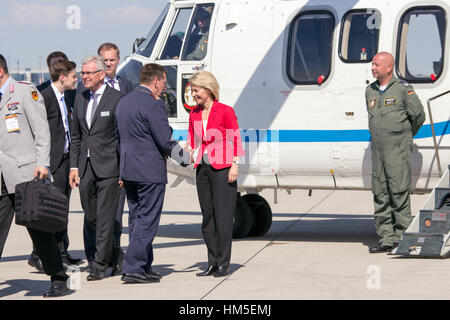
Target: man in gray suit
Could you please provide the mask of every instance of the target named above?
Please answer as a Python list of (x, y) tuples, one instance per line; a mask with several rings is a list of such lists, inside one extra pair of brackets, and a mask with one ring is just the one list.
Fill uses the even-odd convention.
[[(115, 218), (120, 191), (119, 182), (119, 161), (117, 149), (117, 136), (114, 115), (115, 109), (123, 94), (105, 84), (106, 67), (103, 58), (99, 56), (90, 56), (83, 60), (81, 75), (85, 90), (76, 95), (71, 133), (72, 142), (70, 152), (70, 165), (69, 182), (72, 188), (77, 187), (79, 181), (81, 203), (85, 214), (84, 240), (86, 257), (92, 268), (86, 280), (91, 281), (104, 279), (108, 265), (113, 265), (112, 275), (120, 275), (123, 254), (113, 237)], [(94, 243), (86, 235), (92, 235), (96, 238)]]
[[(15, 210), (15, 186), (20, 183), (32, 180), (35, 176), (45, 180), (49, 174), (48, 170), (50, 159), (50, 133), (43, 99), (33, 84), (15, 81), (9, 74), (6, 60), (0, 54), (0, 170), (1, 180), (0, 203), (0, 258), (8, 234)], [(66, 282), (69, 277), (64, 271), (56, 240), (53, 234), (33, 229), (27, 228), (41, 260), (45, 272), (51, 276), (52, 285), (49, 291), (45, 293), (43, 297), (57, 297), (69, 293)]]
[[(102, 57), (105, 63), (105, 70), (106, 74), (104, 80), (107, 85), (112, 88), (119, 91), (124, 95), (125, 95), (133, 91), (133, 86), (130, 80), (117, 75), (117, 67), (119, 66), (120, 58), (120, 50), (114, 43), (107, 42), (100, 45), (97, 51), (98, 55)], [(119, 200), (116, 213), (114, 229), (114, 240), (120, 249), (120, 241), (122, 230), (122, 220), (125, 201), (126, 197), (126, 193), (124, 187), (120, 191)], [(95, 247), (95, 234), (93, 234), (89, 229), (84, 228), (83, 232), (87, 247)], [(115, 251), (111, 260), (111, 266), (115, 267), (119, 262), (120, 257), (125, 253), (121, 250), (118, 252)], [(78, 94), (86, 90), (82, 81), (79, 81), (77, 89)]]

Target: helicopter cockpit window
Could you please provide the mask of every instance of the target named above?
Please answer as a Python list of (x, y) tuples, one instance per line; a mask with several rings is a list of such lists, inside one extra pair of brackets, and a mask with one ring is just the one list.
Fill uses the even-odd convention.
[(381, 15), (379, 11), (372, 9), (365, 10), (353, 10), (349, 12), (344, 16), (341, 30), (340, 53), (340, 57), (344, 62), (353, 63), (361, 63), (370, 62), (374, 56), (378, 51), (379, 32), (381, 20)]
[(170, 34), (165, 43), (164, 48), (161, 55), (159, 59), (164, 60), (179, 59), (181, 52), (181, 50), (185, 36), (186, 29), (192, 12), (192, 8), (183, 8), (178, 10), (175, 22), (173, 26)]
[(214, 4), (211, 3), (207, 4), (202, 4), (197, 6), (194, 13), (187, 35), (186, 44), (183, 53), (182, 60), (193, 61), (197, 61), (201, 60), (205, 57), (207, 52), (211, 18), (214, 8)]
[(327, 79), (331, 71), (331, 61), (333, 33), (335, 22), (333, 15), (326, 11), (316, 11), (314, 12), (305, 12), (298, 15), (293, 21), (290, 28), (287, 61), (287, 73), (290, 80), (296, 84), (321, 84)]
[(148, 34), (147, 34), (146, 38), (136, 39), (136, 44), (138, 44), (138, 48), (136, 52), (138, 54), (146, 57), (150, 57), (154, 48), (157, 39), (159, 35), (169, 9), (169, 5), (166, 6)]
[(399, 77), (409, 82), (418, 83), (428, 83), (436, 81), (441, 75), (443, 70), (443, 63), (445, 47), (446, 31), (446, 13), (441, 7), (433, 6), (428, 7), (414, 7), (405, 12), (400, 21), (400, 26), (398, 36), (398, 41), (396, 65)]

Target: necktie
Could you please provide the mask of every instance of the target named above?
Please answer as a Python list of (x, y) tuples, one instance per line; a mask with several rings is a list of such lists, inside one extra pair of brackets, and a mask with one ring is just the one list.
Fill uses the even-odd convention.
[(115, 81), (112, 79), (110, 79), (109, 82), (110, 87), (114, 89), (115, 89)]
[(93, 101), (93, 103), (91, 111), (91, 125), (94, 118), (95, 112), (97, 108), (97, 95), (93, 93), (92, 95)]
[(71, 142), (70, 132), (69, 129), (68, 114), (67, 105), (66, 107), (64, 96), (62, 96), (61, 99), (63, 106), (63, 110), (64, 112), (63, 117), (63, 121), (64, 121), (67, 138), (69, 143)]
[(0, 91), (0, 103), (2, 99), (2, 93)]

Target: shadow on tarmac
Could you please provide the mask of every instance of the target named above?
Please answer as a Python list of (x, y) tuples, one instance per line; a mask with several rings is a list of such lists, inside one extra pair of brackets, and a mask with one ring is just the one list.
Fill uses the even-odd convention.
[[(368, 247), (377, 244), (378, 240), (375, 230), (373, 215), (328, 214), (305, 214), (273, 213), (274, 220), (269, 230), (264, 236), (258, 237), (247, 237), (240, 239), (233, 239), (233, 242), (248, 241), (275, 241), (278, 243), (284, 241), (309, 242), (346, 242), (361, 243)], [(196, 245), (205, 245), (201, 231), (201, 218), (198, 223), (182, 224), (173, 224), (160, 225), (158, 230), (157, 237), (162, 238), (184, 239), (180, 241), (160, 243), (153, 244), (154, 249), (181, 247)], [(24, 260), (28, 260), (29, 255), (2, 257), (0, 262), (7, 262)], [(201, 212), (183, 212), (169, 211), (162, 214), (181, 215), (196, 215), (201, 216)], [(69, 250), (72, 256), (85, 259), (84, 250)], [(128, 236), (128, 228), (124, 227), (122, 231), (123, 236)], [(294, 218), (287, 220), (277, 221), (276, 218)], [(127, 247), (122, 245), (122, 249), (126, 251)], [(204, 265), (200, 264), (197, 266), (201, 267)], [(165, 270), (161, 270), (162, 274)]]
[(46, 290), (50, 289), (51, 282), (48, 280), (43, 281), (41, 280), (17, 279), (12, 280), (8, 280), (0, 283), (0, 286), (8, 285), (9, 286), (0, 290), (0, 298), (3, 298), (12, 295), (16, 294), (22, 291), (27, 291), (24, 296), (42, 296)]

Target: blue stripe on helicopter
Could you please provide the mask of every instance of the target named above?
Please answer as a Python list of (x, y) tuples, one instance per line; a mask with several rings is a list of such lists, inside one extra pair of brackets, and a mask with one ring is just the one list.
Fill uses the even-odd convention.
[[(241, 136), (243, 141), (250, 142), (365, 142), (370, 141), (371, 136), (367, 129), (355, 130), (264, 130), (260, 129), (254, 130), (249, 129), (245, 130), (241, 129)], [(434, 127), (436, 136), (441, 136), (450, 134), (450, 121), (435, 123)], [(432, 137), (431, 125), (423, 125), (422, 127), (414, 138), (419, 139), (428, 138)], [(184, 141), (187, 140), (187, 130), (174, 130), (173, 135), (176, 140)]]

